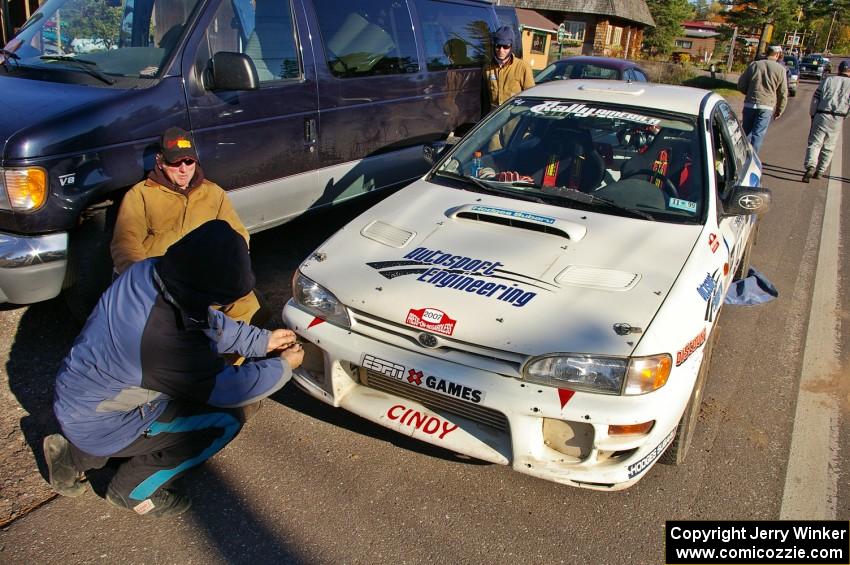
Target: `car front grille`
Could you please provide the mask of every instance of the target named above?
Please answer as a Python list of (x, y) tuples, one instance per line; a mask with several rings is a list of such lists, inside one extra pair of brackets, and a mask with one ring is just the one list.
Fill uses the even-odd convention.
[(359, 375), (361, 383), (368, 387), (401, 397), (415, 401), (432, 410), (448, 412), (502, 432), (508, 432), (508, 421), (505, 415), (495, 410), (460, 400), (409, 384), (359, 366)]

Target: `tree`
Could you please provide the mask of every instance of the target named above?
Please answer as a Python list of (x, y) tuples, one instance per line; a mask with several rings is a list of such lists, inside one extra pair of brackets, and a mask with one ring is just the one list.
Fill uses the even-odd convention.
[(655, 21), (655, 27), (647, 29), (644, 34), (643, 48), (652, 55), (668, 55), (674, 50), (675, 38), (683, 34), (682, 22), (692, 18), (695, 10), (688, 0), (647, 0), (647, 5)]

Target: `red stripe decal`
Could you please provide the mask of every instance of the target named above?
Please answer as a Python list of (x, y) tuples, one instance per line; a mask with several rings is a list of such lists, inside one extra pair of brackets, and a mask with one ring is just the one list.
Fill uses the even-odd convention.
[(326, 321), (323, 318), (315, 317), (310, 323), (307, 328), (308, 329), (309, 329)]

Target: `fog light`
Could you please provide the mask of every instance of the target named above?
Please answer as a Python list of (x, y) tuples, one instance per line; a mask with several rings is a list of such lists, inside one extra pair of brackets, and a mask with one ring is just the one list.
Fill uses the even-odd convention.
[(586, 458), (590, 453), (593, 445), (594, 433), (592, 424), (543, 418), (543, 436), (544, 442), (548, 447), (573, 458), (578, 462)]
[(638, 424), (620, 425), (609, 425), (608, 430), (608, 435), (611, 436), (636, 435), (643, 435), (649, 433), (653, 427), (655, 422), (654, 420)]

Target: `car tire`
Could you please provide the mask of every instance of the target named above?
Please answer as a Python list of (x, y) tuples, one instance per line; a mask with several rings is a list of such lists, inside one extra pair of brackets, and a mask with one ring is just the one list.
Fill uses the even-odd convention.
[(107, 202), (104, 206), (90, 209), (84, 212), (84, 220), (81, 225), (69, 234), (68, 257), (65, 279), (62, 295), (73, 319), (81, 324), (85, 322), (104, 290), (108, 287), (112, 279), (112, 262), (110, 252), (110, 246), (117, 206)]
[(734, 273), (733, 280), (739, 280), (744, 278), (748, 275), (751, 265), (752, 252), (758, 236), (759, 223), (757, 219), (755, 226), (754, 224), (751, 235), (742, 254), (741, 259)]
[(704, 348), (703, 357), (690, 398), (676, 429), (676, 435), (668, 448), (659, 459), (660, 463), (670, 465), (679, 465), (684, 462), (688, 453), (697, 424), (704, 390), (710, 368), (713, 345), (720, 326), (716, 324)]

